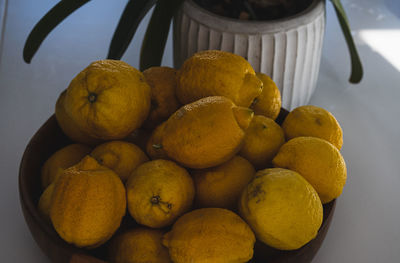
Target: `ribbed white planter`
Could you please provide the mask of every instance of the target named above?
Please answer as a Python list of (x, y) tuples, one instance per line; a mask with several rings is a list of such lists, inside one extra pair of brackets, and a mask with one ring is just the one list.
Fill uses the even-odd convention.
[(175, 67), (180, 67), (185, 59), (200, 50), (214, 49), (232, 52), (246, 58), (257, 72), (262, 72), (272, 77), (282, 93), (282, 107), (290, 110), (298, 106), (307, 104), (316, 86), (319, 70), (325, 24), (325, 0), (314, 0), (310, 7), (297, 15), (287, 18), (271, 21), (244, 21), (218, 16), (200, 7), (191, 0), (186, 0), (181, 9), (174, 19), (173, 35), (174, 45), (174, 61)]

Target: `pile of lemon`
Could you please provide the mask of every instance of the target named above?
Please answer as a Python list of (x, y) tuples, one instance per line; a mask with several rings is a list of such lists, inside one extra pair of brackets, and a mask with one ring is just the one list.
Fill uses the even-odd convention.
[[(74, 143), (54, 153), (43, 165), (41, 178), (44, 191), (39, 201), (39, 210), (64, 240), (79, 247), (94, 248), (104, 244), (109, 252), (109, 261), (118, 263), (147, 262), (248, 262), (253, 256), (253, 249), (256, 239), (274, 248), (285, 250), (298, 249), (316, 237), (323, 220), (323, 205), (340, 196), (346, 180), (346, 165), (339, 151), (342, 145), (342, 130), (334, 116), (324, 109), (313, 106), (301, 106), (290, 112), (280, 127), (275, 121), (281, 109), (281, 98), (278, 88), (268, 76), (256, 72), (243, 57), (220, 51), (202, 51), (189, 58), (179, 70), (166, 67), (154, 67), (142, 72), (121, 61), (107, 60), (93, 62), (73, 79), (56, 103), (56, 118), (62, 130)], [(124, 216), (133, 218), (140, 226), (122, 231), (120, 225)]]

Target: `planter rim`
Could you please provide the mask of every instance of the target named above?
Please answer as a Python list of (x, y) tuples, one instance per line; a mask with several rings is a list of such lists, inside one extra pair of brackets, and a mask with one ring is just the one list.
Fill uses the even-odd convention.
[(198, 5), (192, 0), (186, 0), (183, 5), (183, 13), (186, 13), (190, 18), (195, 20), (199, 23), (208, 27), (218, 30), (222, 32), (252, 34), (275, 33), (281, 31), (288, 31), (310, 23), (320, 16), (325, 14), (325, 0), (313, 0), (311, 4), (304, 10), (292, 16), (274, 20), (263, 21), (243, 20), (235, 19), (218, 15), (211, 12)]

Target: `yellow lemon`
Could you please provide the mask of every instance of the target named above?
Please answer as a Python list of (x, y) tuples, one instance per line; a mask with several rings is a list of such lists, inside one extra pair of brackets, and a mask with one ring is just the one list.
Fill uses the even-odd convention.
[(162, 245), (161, 241), (164, 233), (160, 230), (141, 227), (129, 230), (118, 235), (112, 239), (109, 249), (110, 258), (112, 263), (171, 263), (168, 252), (168, 249)]
[(90, 153), (91, 148), (85, 145), (81, 144), (71, 144), (61, 149), (56, 152), (46, 161), (42, 167), (41, 172), (41, 176), (42, 186), (45, 190), (56, 178), (60, 169), (62, 170), (70, 167), (80, 162), (83, 157)]
[(247, 108), (237, 106), (230, 100), (224, 97), (218, 96), (207, 97), (186, 105), (182, 107), (177, 111), (167, 120), (162, 134), (161, 145), (169, 157), (187, 167), (200, 169), (207, 168), (218, 165), (230, 159), (240, 150), (246, 130), (253, 116), (253, 111)]
[(338, 197), (341, 193), (346, 182), (347, 172), (345, 161), (337, 148), (332, 144), (325, 140), (314, 137), (296, 137), (283, 145), (273, 160), (274, 167), (278, 167), (287, 168), (295, 171), (301, 174), (315, 189), (318, 193), (323, 204), (327, 203)]
[(291, 111), (285, 119), (282, 125), (287, 140), (289, 140), (296, 137), (307, 136), (317, 137), (326, 140), (336, 146), (340, 150), (342, 146), (343, 142), (343, 137), (342, 130), (337, 120), (331, 113), (324, 109), (316, 106), (310, 105), (304, 105), (306, 106), (301, 106)]
[(109, 140), (121, 139), (125, 137), (134, 130), (140, 127), (144, 120), (146, 119), (150, 109), (150, 87), (146, 82), (142, 73), (124, 62), (117, 60), (100, 60), (92, 63), (74, 78), (67, 89), (64, 105), (67, 113), (80, 130), (84, 131), (94, 138)]
[(206, 169), (198, 170), (194, 170), (192, 173), (196, 189), (195, 202), (198, 207), (217, 207), (231, 209), (231, 210), (236, 209), (239, 197), (243, 189), (250, 181), (254, 177), (255, 171), (250, 162), (239, 156), (235, 156), (230, 160), (218, 166)]
[(63, 171), (54, 183), (50, 212), (50, 217), (53, 225), (58, 234), (67, 242), (75, 245), (79, 247), (86, 247), (91, 248), (99, 246), (107, 241), (119, 227), (122, 219), (126, 211), (126, 194), (124, 186), (118, 175), (111, 170), (99, 164), (96, 160), (89, 156), (85, 156), (78, 164)]
[(323, 220), (323, 208), (317, 193), (314, 189), (302, 176), (291, 170), (276, 168), (262, 170), (257, 172), (256, 176), (244, 190), (239, 203), (239, 210), (241, 215), (251, 227), (259, 240), (272, 247), (283, 250), (292, 250), (300, 248), (311, 240), (315, 238)]
[(281, 107), (281, 95), (279, 90), (274, 81), (270, 77), (265, 74), (261, 73), (256, 73), (256, 75), (263, 83), (263, 88), (262, 92), (255, 100), (252, 105), (252, 109), (254, 110), (255, 114), (265, 116), (274, 120), (278, 117)]
[(175, 92), (177, 84), (176, 75), (178, 70), (168, 67), (151, 67), (142, 72), (147, 82), (151, 88), (151, 109), (148, 117), (144, 124), (145, 127), (152, 129), (164, 121), (181, 106), (176, 96)]
[(173, 262), (178, 263), (200, 263), (204, 262), (221, 263), (242, 263), (247, 262), (252, 258), (255, 239), (254, 234), (248, 225), (236, 214), (229, 210), (218, 208), (202, 208), (188, 213), (179, 218), (173, 226), (171, 231), (164, 235), (163, 241), (163, 245), (169, 249), (169, 254)]
[(261, 94), (263, 83), (256, 76), (254, 71), (250, 64), (242, 57), (232, 53), (215, 50), (208, 50), (196, 53), (185, 61), (178, 73), (178, 84), (176, 93), (178, 98), (182, 104), (187, 104), (208, 96), (224, 96), (232, 100), (236, 105), (240, 106), (249, 107), (255, 98)]
[(154, 228), (160, 228), (172, 224), (176, 218), (189, 210), (193, 202), (194, 194), (194, 184), (192, 178), (185, 169), (170, 161), (161, 159), (147, 162), (139, 166), (130, 176), (126, 186), (127, 190), (128, 210), (132, 217), (140, 224)]
[(265, 117), (261, 115), (255, 115), (252, 120), (246, 132), (244, 140), (243, 146), (240, 151), (239, 154), (248, 160), (258, 169), (263, 169), (269, 167), (273, 158), (277, 153), (280, 147), (284, 144), (285, 140), (284, 133), (281, 127), (273, 120), (269, 118)]
[(141, 164), (149, 160), (145, 153), (137, 146), (131, 143), (122, 141), (112, 141), (105, 143), (98, 146), (89, 154), (101, 164), (109, 168), (115, 172), (120, 177), (123, 182), (125, 182), (136, 167)]

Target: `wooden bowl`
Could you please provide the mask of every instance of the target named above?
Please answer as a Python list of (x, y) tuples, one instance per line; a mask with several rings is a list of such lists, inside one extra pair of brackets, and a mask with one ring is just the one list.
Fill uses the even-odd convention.
[[(45, 161), (57, 150), (73, 142), (64, 135), (58, 124), (53, 114), (36, 133), (30, 141), (25, 151), (20, 165), (19, 178), (19, 187), (20, 201), (25, 219), (30, 230), (34, 238), (39, 246), (52, 262), (59, 263), (106, 263), (106, 244), (96, 249), (92, 250), (81, 249), (69, 244), (62, 240), (50, 224), (42, 218), (37, 208), (38, 201), (42, 192), (40, 181), (40, 174), (41, 168)], [(335, 200), (324, 205), (324, 219), (322, 225), (316, 238), (311, 241), (300, 249), (291, 251), (282, 251), (274, 249), (260, 242), (256, 242), (254, 257), (250, 262), (299, 263), (311, 262), (321, 245), (325, 237), (331, 222), (335, 207)], [(277, 121), (280, 125), (288, 112), (282, 109)], [(130, 220), (127, 215), (125, 222)]]

